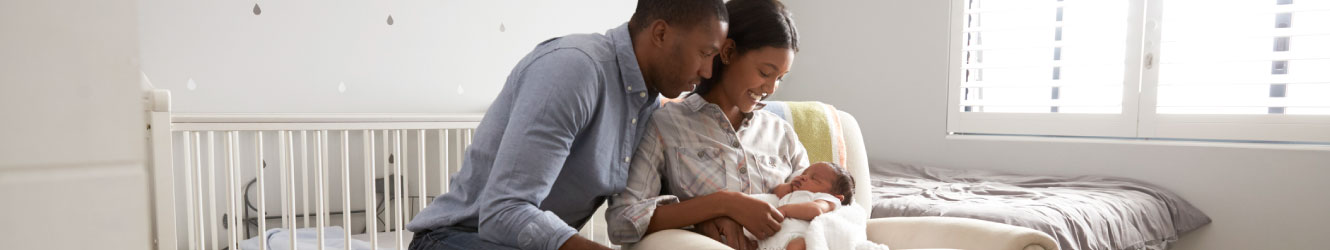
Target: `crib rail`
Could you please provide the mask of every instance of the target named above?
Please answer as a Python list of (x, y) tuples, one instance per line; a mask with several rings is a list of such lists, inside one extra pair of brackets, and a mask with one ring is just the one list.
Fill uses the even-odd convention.
[[(397, 249), (406, 249), (405, 223), (422, 210), (433, 197), (447, 192), (450, 175), (460, 168), (461, 157), (481, 116), (477, 114), (175, 114), (170, 111), (169, 92), (160, 90), (149, 93), (148, 106), (152, 166), (156, 249), (240, 249), (242, 240), (265, 234), (268, 229), (285, 229), (292, 249), (309, 246), (295, 243), (306, 229), (314, 228), (318, 249), (324, 249), (329, 238), (338, 238), (350, 250), (356, 229), (367, 235), (370, 245), (377, 247), (384, 240), (394, 243)], [(333, 226), (342, 228), (340, 235), (326, 235)], [(268, 237), (257, 237), (259, 246), (268, 246)], [(378, 237), (380, 232), (390, 234), (387, 240)]]

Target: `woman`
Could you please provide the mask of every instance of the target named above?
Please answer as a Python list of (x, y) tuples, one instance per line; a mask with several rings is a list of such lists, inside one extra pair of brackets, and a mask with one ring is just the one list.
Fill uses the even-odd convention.
[(655, 112), (631, 162), (626, 190), (612, 198), (607, 215), (611, 240), (618, 244), (634, 243), (653, 232), (696, 225), (697, 230), (734, 248), (747, 249), (757, 244), (743, 235), (740, 225), (761, 240), (777, 232), (784, 216), (768, 204), (743, 194), (770, 193), (771, 189), (797, 175), (808, 165), (806, 152), (799, 142), (791, 125), (770, 112), (760, 110), (760, 101), (775, 92), (781, 79), (788, 73), (798, 46), (797, 33), (789, 12), (777, 0), (732, 0), (726, 4), (730, 20), (727, 40), (714, 60), (712, 77), (701, 82), (694, 91), (677, 102), (669, 102)]

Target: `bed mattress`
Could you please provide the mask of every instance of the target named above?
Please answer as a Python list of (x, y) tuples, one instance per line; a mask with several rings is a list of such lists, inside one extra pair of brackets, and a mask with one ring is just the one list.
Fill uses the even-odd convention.
[(1019, 175), (985, 171), (946, 169), (894, 163), (871, 166), (874, 201), (872, 217), (942, 216), (972, 218), (1026, 227), (1042, 231), (1055, 238), (1063, 250), (1167, 249), (1182, 234), (1209, 223), (1210, 218), (1174, 193), (1150, 184), (1130, 179), (1098, 176), (1060, 177)]

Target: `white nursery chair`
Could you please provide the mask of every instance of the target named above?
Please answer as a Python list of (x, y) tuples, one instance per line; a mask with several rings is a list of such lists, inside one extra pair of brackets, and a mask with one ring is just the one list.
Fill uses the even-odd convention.
[[(869, 219), (866, 230), (868, 240), (887, 245), (892, 249), (958, 249), (981, 250), (1057, 250), (1058, 246), (1053, 238), (1042, 232), (1033, 229), (973, 219), (946, 217), (901, 217)], [(843, 146), (842, 154), (831, 157), (843, 157), (844, 165), (855, 179), (855, 190), (854, 203), (870, 212), (873, 197), (867, 159), (862, 134), (855, 118), (846, 112), (837, 110), (829, 105), (816, 104), (835, 114), (826, 116), (828, 126), (839, 124), (840, 129), (810, 130), (796, 128), (806, 147), (811, 146), (807, 137), (819, 136), (828, 137), (839, 134), (844, 138), (838, 143), (833, 142), (831, 147)], [(726, 246), (703, 235), (684, 230), (674, 229), (661, 231), (648, 235), (638, 243), (624, 248), (637, 250), (678, 249), (731, 249)], [(781, 102), (770, 102), (766, 109), (790, 118), (790, 107)], [(813, 134), (804, 131), (831, 132)], [(795, 113), (808, 111), (796, 109)], [(815, 149), (809, 147), (810, 155)]]

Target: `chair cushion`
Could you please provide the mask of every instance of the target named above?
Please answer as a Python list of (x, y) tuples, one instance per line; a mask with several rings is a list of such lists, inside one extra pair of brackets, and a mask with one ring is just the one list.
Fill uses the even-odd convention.
[(819, 102), (790, 102), (768, 101), (763, 109), (773, 113), (792, 124), (801, 142), (807, 151), (810, 163), (817, 162), (834, 162), (842, 166), (846, 166), (846, 145), (838, 113), (834, 106)]

